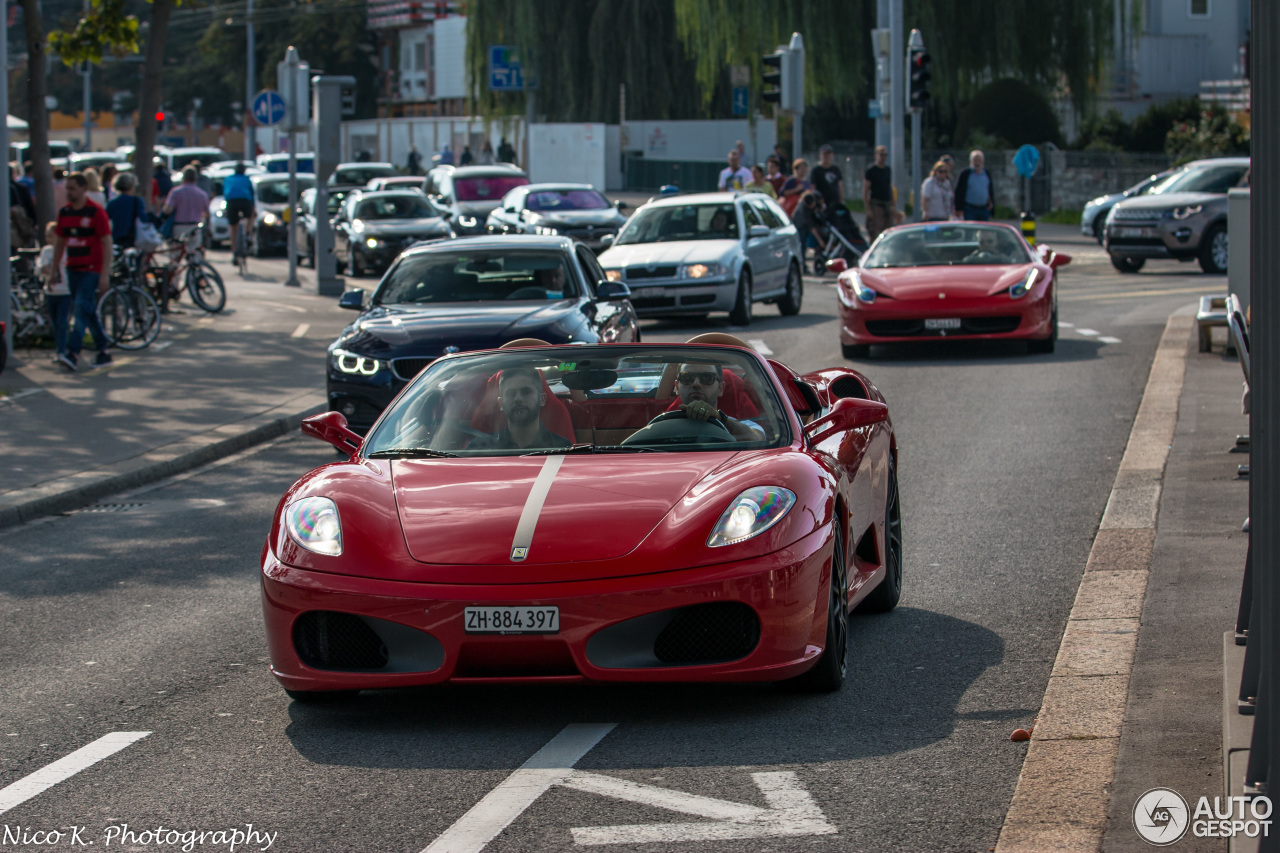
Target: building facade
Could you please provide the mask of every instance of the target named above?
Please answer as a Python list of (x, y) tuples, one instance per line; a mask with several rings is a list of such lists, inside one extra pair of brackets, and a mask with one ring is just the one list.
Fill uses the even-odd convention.
[(466, 111), (467, 82), (465, 60), (466, 19), (460, 4), (414, 0), (368, 0), (368, 26), (376, 40), (379, 60), (378, 117), (441, 116), (463, 116)]

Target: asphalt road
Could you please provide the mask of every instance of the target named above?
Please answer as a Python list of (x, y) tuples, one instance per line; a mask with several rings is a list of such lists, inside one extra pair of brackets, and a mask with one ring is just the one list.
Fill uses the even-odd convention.
[[(1008, 733), (1033, 721), (1167, 315), (1223, 284), (1177, 263), (1153, 263), (1137, 277), (1116, 275), (1099, 250), (1082, 246), (1061, 277), (1062, 337), (1053, 356), (1029, 356), (1020, 345), (956, 344), (878, 348), (858, 366), (886, 393), (900, 440), (906, 588), (897, 612), (853, 620), (851, 678), (836, 695), (799, 695), (769, 686), (439, 688), (366, 694), (337, 706), (293, 705), (267, 672), (257, 577), (258, 557), (276, 500), (294, 477), (334, 457), (328, 446), (294, 436), (101, 507), (16, 528), (0, 535), (0, 731), (0, 811), (6, 787), (112, 732), (150, 733), (0, 814), (0, 850), (76, 849), (71, 835), (52, 845), (21, 841), (20, 832), (80, 829), (80, 842), (128, 850), (182, 850), (184, 832), (274, 832), (269, 849), (290, 851), (421, 851), (572, 723), (615, 724), (575, 765), (581, 771), (650, 786), (615, 795), (557, 786), (538, 797), (483, 849), (495, 853), (578, 849), (580, 841), (637, 838), (635, 829), (574, 836), (573, 829), (668, 823), (667, 839), (694, 832), (730, 803), (772, 809), (759, 784), (791, 786), (791, 807), (755, 822), (789, 834), (719, 841), (618, 843), (605, 848), (630, 851), (985, 850), (994, 846), (1026, 751)], [(808, 279), (803, 313), (788, 319), (761, 305), (751, 328), (737, 331), (715, 316), (702, 325), (647, 322), (645, 340), (680, 340), (709, 329), (731, 330), (801, 371), (841, 362), (832, 287)], [(211, 835), (191, 850), (228, 850)], [(160, 827), (179, 835), (143, 836)], [(134, 840), (120, 845), (126, 822)]]

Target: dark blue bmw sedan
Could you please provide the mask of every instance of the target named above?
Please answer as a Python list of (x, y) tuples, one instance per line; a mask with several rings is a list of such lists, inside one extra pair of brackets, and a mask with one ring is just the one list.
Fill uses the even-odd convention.
[(536, 338), (552, 344), (628, 342), (640, 341), (638, 322), (625, 283), (608, 281), (590, 249), (565, 237), (508, 236), (468, 238), (424, 244), (401, 253), (366, 303), (364, 291), (352, 290), (342, 296), (339, 306), (361, 312), (328, 349), (327, 385), (329, 409), (343, 413), (353, 430), (364, 433), (407, 382), (435, 359), (447, 353), (495, 348), (519, 338)]

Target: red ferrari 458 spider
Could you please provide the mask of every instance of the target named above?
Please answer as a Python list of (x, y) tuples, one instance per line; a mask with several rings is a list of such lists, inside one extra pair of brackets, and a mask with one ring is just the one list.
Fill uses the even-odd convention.
[(1053, 353), (1058, 334), (1056, 269), (1070, 262), (1070, 257), (1042, 245), (1033, 250), (1017, 230), (1001, 223), (965, 222), (929, 222), (897, 227), (884, 232), (853, 269), (846, 269), (842, 260), (830, 262), (839, 271), (838, 290), (841, 344), (845, 358), (866, 358), (872, 345), (922, 339), (1026, 339), (1030, 352)]
[(863, 375), (841, 367), (799, 375), (724, 334), (727, 343), (542, 346), (451, 355), (433, 362), (395, 399), (362, 441), (336, 411), (310, 418), (302, 428), (351, 456), (303, 475), (280, 500), (262, 556), (262, 594), (272, 671), (294, 699), (317, 699), (348, 691), (455, 681), (796, 681), (813, 689), (836, 690), (845, 677), (849, 611), (890, 611), (898, 602), (903, 580), (895, 434), (882, 395)]

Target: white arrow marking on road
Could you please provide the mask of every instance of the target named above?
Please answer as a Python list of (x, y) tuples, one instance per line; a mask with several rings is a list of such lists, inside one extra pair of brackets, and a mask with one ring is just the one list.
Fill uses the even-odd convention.
[(774, 353), (762, 339), (749, 339), (748, 344), (761, 355), (770, 356)]
[(112, 732), (0, 790), (0, 814), (38, 795), (46, 790), (147, 736), (151, 732)]
[(752, 778), (763, 793), (770, 808), (763, 808), (715, 799), (584, 772), (574, 772), (558, 784), (578, 790), (694, 815), (711, 818), (711, 822), (684, 822), (573, 828), (571, 832), (577, 844), (587, 846), (618, 844), (662, 843), (837, 834), (836, 826), (831, 825), (792, 771), (752, 773)]

